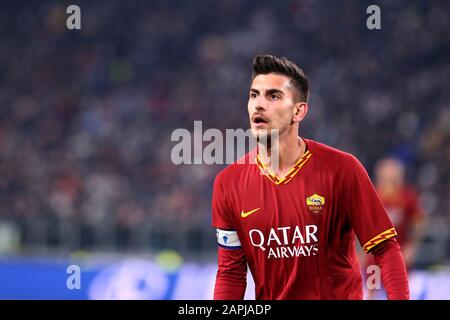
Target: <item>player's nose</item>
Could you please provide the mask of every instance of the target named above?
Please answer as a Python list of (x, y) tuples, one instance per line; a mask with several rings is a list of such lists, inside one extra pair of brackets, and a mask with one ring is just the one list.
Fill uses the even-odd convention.
[(265, 108), (261, 103), (257, 103), (259, 104), (256, 104), (255, 109), (257, 111), (264, 111), (265, 109)]
[(264, 96), (265, 95), (260, 95), (254, 102), (254, 107), (256, 111), (265, 110), (266, 108), (267, 101)]

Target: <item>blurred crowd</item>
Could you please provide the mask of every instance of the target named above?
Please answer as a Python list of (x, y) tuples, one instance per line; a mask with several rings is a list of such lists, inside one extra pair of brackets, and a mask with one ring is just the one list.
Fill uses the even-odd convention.
[[(320, 141), (355, 154), (371, 173), (378, 158), (388, 155), (400, 158), (406, 164), (408, 180), (417, 186), (426, 214), (447, 232), (450, 215), (450, 99), (447, 87), (450, 71), (447, 9), (447, 1), (380, 1), (382, 30), (367, 30), (366, 4), (360, 1), (344, 2), (305, 0), (268, 1), (78, 1), (81, 11), (81, 30), (67, 30), (66, 1), (10, 2), (0, 9), (0, 208), (0, 238), (9, 239), (14, 250), (34, 248), (73, 250), (154, 250), (160, 248), (174, 248), (184, 252), (212, 252), (215, 247), (215, 234), (210, 225), (210, 203), (213, 178), (224, 165), (174, 165), (171, 160), (171, 133), (178, 128), (193, 130), (193, 120), (203, 120), (203, 129), (249, 128), (246, 107), (252, 57), (261, 52), (287, 57), (300, 65), (309, 77), (311, 89), (310, 112), (300, 129), (302, 136)], [(450, 258), (448, 232), (442, 251)]]

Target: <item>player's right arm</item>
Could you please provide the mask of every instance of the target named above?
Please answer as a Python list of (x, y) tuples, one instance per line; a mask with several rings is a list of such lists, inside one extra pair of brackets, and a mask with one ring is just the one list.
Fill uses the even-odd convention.
[(215, 180), (214, 185), (212, 203), (212, 223), (216, 230), (218, 249), (218, 267), (214, 292), (214, 299), (219, 300), (240, 300), (244, 298), (246, 284), (247, 262), (235, 227), (231, 205), (227, 199), (225, 190), (222, 184), (220, 174)]
[(221, 247), (219, 244), (218, 251), (218, 270), (216, 276), (216, 281), (214, 291), (214, 300), (242, 300), (244, 297), (246, 286), (246, 279), (247, 265), (244, 253), (242, 248), (231, 249), (226, 247)]

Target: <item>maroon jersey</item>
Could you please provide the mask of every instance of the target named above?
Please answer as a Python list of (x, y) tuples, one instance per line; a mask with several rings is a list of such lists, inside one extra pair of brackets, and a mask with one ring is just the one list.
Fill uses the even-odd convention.
[(401, 247), (404, 247), (410, 240), (409, 232), (414, 221), (414, 220), (422, 218), (424, 214), (421, 208), (418, 194), (412, 186), (406, 185), (393, 194), (382, 193), (382, 190), (378, 190), (378, 194), (398, 234), (398, 241)]
[(245, 155), (244, 160), (229, 166), (216, 177), (213, 193), (212, 223), (217, 230), (218, 244), (224, 248), (242, 250), (254, 279), (257, 299), (363, 299), (362, 282), (355, 246), (355, 232), (366, 253), (382, 241), (397, 235), (365, 170), (358, 160), (352, 155), (311, 140), (304, 139), (308, 150), (284, 178), (277, 177), (266, 168), (254, 151)]

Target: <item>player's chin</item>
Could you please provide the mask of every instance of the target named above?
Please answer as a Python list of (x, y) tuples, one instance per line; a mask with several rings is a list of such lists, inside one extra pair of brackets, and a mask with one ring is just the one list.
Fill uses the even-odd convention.
[(270, 137), (270, 132), (272, 131), (268, 128), (258, 128), (252, 127), (251, 130), (252, 136), (256, 139), (265, 139), (268, 137)]
[(251, 128), (251, 134), (254, 139), (258, 139), (259, 135), (259, 130), (254, 128)]

